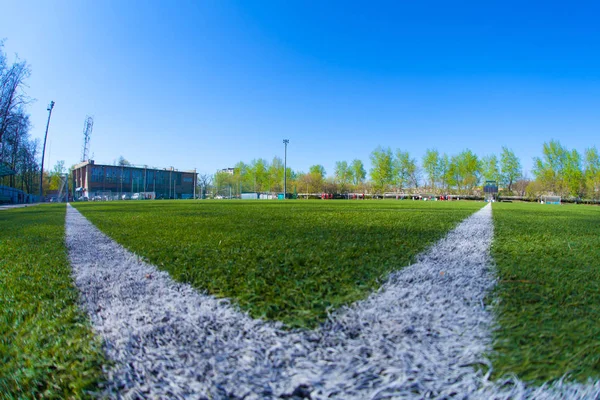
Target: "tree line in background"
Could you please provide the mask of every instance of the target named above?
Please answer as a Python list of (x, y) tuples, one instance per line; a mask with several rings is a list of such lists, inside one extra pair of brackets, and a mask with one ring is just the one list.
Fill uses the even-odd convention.
[(26, 107), (30, 100), (24, 92), (25, 80), (30, 76), (30, 69), (26, 62), (18, 60), (13, 63), (9, 63), (3, 50), (3, 42), (0, 42), (0, 164), (16, 172), (16, 175), (10, 175), (0, 179), (0, 184), (20, 189), (31, 194), (39, 184), (39, 165), (37, 159), (39, 155), (39, 142), (31, 139), (29, 135), (30, 129), (30, 123), (29, 116), (26, 111)]
[[(375, 194), (394, 193), (409, 194), (413, 193), (430, 194), (482, 195), (482, 185), (487, 181), (496, 181), (500, 187), (500, 195), (536, 198), (545, 194), (559, 195), (566, 198), (600, 200), (600, 157), (596, 147), (587, 148), (582, 155), (576, 150), (570, 150), (553, 140), (543, 145), (542, 156), (534, 159), (533, 180), (526, 176), (523, 172), (520, 160), (511, 149), (504, 147), (499, 155), (493, 154), (480, 157), (468, 149), (454, 155), (442, 153), (435, 149), (428, 149), (419, 162), (406, 151), (399, 149), (394, 151), (389, 147), (378, 147), (370, 153), (371, 168), (368, 175), (362, 160), (336, 161), (333, 173), (328, 176), (322, 165), (312, 165), (306, 173), (287, 168), (288, 193), (312, 194), (325, 193), (366, 193)], [(247, 164), (243, 162), (237, 163), (232, 170), (218, 171), (214, 176), (204, 175), (199, 176), (199, 184), (205, 193), (234, 197), (245, 192), (283, 192), (283, 161), (277, 156), (270, 162), (264, 159), (256, 159)]]
[[(0, 165), (16, 173), (0, 178), (0, 185), (11, 187), (33, 194), (38, 194), (40, 174), (41, 145), (37, 139), (33, 140), (30, 136), (31, 124), (26, 108), (32, 101), (25, 92), (26, 82), (31, 73), (30, 66), (24, 61), (17, 59), (13, 62), (9, 62), (3, 49), (3, 42), (0, 40)], [(59, 161), (52, 170), (44, 172), (43, 186), (44, 194), (49, 190), (58, 190), (60, 183), (60, 175), (66, 172), (64, 161)]]

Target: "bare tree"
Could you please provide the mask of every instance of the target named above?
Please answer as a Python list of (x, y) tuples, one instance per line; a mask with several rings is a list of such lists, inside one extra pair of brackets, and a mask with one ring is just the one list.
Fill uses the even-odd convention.
[(9, 128), (10, 124), (14, 123), (14, 119), (18, 118), (19, 110), (30, 101), (23, 90), (24, 82), (30, 75), (30, 68), (24, 61), (13, 63), (9, 68), (6, 63), (6, 58), (2, 50), (2, 43), (0, 43), (0, 144), (3, 140), (3, 136)]
[(33, 141), (28, 141), (21, 147), (21, 169), (18, 171), (21, 178), (21, 190), (30, 193), (37, 189), (37, 184), (39, 176), (39, 165), (37, 161), (39, 142), (37, 139)]
[(2, 184), (28, 191), (30, 189), (25, 185), (26, 175), (32, 170), (38, 170), (36, 158), (37, 148), (36, 150), (37, 142), (31, 142), (29, 135), (30, 125), (29, 116), (24, 114), (23, 110), (20, 109), (11, 116), (4, 135), (2, 146), (0, 149), (0, 161), (9, 168), (16, 172), (16, 174), (5, 177), (0, 180)]
[(527, 176), (525, 176), (515, 181), (512, 185), (513, 192), (518, 196), (525, 196), (527, 191), (528, 186), (530, 185), (531, 181)]
[[(3, 148), (3, 154), (2, 159), (12, 170), (17, 171), (19, 168), (20, 154), (21, 147), (25, 144), (28, 139), (29, 123), (29, 118), (21, 113), (19, 112), (14, 115), (9, 124), (7, 124), (7, 129), (4, 136), (6, 144)], [(15, 175), (10, 175), (8, 185), (15, 188), (16, 179)]]
[(16, 173), (0, 179), (0, 184), (6, 185), (30, 192), (35, 190), (34, 180), (39, 171), (39, 166), (37, 160), (37, 151), (38, 145), (37, 141), (32, 141), (29, 136), (30, 126), (30, 121), (25, 109), (30, 100), (24, 92), (25, 80), (30, 76), (30, 68), (25, 62), (18, 60), (11, 65), (7, 63), (6, 55), (3, 51), (3, 44), (0, 40), (0, 162)]
[(211, 186), (213, 178), (212, 175), (208, 174), (198, 174), (197, 179), (197, 184), (198, 186), (201, 190), (201, 196), (203, 199), (206, 195), (208, 188)]

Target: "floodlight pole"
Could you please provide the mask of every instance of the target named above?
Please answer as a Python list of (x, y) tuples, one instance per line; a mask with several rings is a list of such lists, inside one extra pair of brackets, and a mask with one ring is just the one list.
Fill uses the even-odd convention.
[(285, 147), (284, 164), (284, 199), (286, 199), (287, 195), (287, 146), (289, 143), (289, 139), (284, 139), (283, 142)]
[(43, 174), (44, 162), (45, 152), (47, 137), (49, 126), (52, 110), (55, 104), (56, 103), (52, 100), (47, 108), (49, 112), (45, 134), (43, 149), (41, 164), (40, 176), (39, 193), (40, 201), (41, 201), (43, 193)]

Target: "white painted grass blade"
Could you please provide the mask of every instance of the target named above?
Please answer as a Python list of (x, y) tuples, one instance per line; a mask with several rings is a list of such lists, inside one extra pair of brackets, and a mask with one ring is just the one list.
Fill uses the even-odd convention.
[(494, 234), (489, 204), (464, 221), (443, 239), (418, 258), (418, 262), (392, 274), (382, 288), (364, 300), (338, 310), (318, 329), (311, 331), (285, 331), (280, 324), (252, 319), (225, 300), (199, 293), (189, 285), (174, 282), (168, 274), (142, 261), (103, 234), (69, 205), (66, 224), (66, 239), (75, 280), (95, 330), (104, 339), (107, 356), (116, 363), (107, 372), (107, 382), (103, 396), (118, 398), (164, 398), (259, 399), (268, 398), (365, 399), (438, 398), (442, 399), (595, 398), (600, 397), (600, 385), (597, 381), (585, 385), (560, 382), (539, 388), (528, 387), (515, 378), (492, 383), (479, 367), (492, 365), (483, 355), (491, 350), (492, 316), (483, 305), (484, 297), (495, 283), (489, 249)]

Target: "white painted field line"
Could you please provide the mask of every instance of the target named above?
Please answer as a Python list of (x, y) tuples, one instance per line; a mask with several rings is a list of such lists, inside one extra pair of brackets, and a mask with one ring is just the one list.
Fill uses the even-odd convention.
[(248, 399), (310, 396), (314, 399), (457, 398), (592, 398), (600, 392), (599, 385), (562, 385), (534, 390), (515, 380), (505, 387), (490, 381), (471, 366), (490, 363), (481, 355), (490, 349), (492, 318), (483, 306), (484, 295), (495, 284), (488, 250), (494, 233), (489, 205), (470, 217), (419, 258), (419, 262), (391, 275), (387, 284), (367, 299), (337, 311), (324, 326), (314, 331), (285, 331), (277, 324), (254, 320), (222, 300), (199, 293), (188, 285), (173, 282), (167, 274), (143, 262), (100, 232), (69, 205), (67, 215), (67, 243), (76, 282), (95, 329), (105, 341), (107, 354), (116, 364), (108, 371), (107, 396), (126, 398), (243, 398)]

